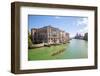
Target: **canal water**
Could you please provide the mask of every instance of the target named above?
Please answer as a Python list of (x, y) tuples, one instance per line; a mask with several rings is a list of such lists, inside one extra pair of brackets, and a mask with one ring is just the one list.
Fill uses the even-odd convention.
[(73, 59), (86, 58), (88, 57), (88, 41), (77, 39), (73, 39), (69, 41), (71, 42), (69, 44), (68, 42), (65, 50), (60, 56), (57, 56), (57, 59), (61, 59), (59, 58), (64, 59)]
[[(28, 60), (47, 60), (62, 59), (74, 59), (87, 58), (88, 56), (88, 41), (77, 39), (73, 39), (69, 41), (69, 43), (61, 45), (54, 46), (48, 47), (43, 47), (34, 49), (30, 49), (28, 55), (29, 53), (28, 57)], [(59, 50), (62, 49), (64, 50)]]

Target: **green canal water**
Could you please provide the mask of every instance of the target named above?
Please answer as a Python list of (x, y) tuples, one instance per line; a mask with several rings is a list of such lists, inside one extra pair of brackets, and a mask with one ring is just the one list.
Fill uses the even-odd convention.
[(72, 39), (72, 41), (71, 39), (69, 43), (60, 45), (48, 47), (43, 47), (39, 48), (31, 49), (28, 50), (28, 60), (47, 60), (62, 59), (72, 59), (87, 58), (88, 56), (88, 42), (84, 40), (74, 39)]

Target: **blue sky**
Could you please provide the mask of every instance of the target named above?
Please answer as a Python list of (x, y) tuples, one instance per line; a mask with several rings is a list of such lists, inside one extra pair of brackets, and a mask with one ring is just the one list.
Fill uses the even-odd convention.
[(70, 37), (72, 37), (76, 35), (76, 33), (85, 34), (83, 33), (88, 32), (88, 28), (87, 30), (88, 24), (88, 18), (86, 17), (70, 16), (53, 16), (39, 15), (29, 15), (28, 18), (28, 23), (29, 31), (33, 28), (39, 28), (50, 25), (53, 27), (59, 28), (60, 29), (64, 31), (69, 33), (70, 35)]

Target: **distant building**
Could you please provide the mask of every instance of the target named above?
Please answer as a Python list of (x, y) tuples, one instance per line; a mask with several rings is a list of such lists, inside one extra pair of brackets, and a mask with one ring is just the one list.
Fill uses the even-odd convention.
[(80, 34), (77, 33), (75, 37), (73, 38), (78, 39), (89, 41), (88, 40), (88, 33), (85, 33), (84, 36)]
[(67, 33), (57, 28), (55, 28), (51, 26), (44, 26), (46, 27), (38, 28), (32, 28), (31, 30), (32, 42), (35, 43), (44, 43), (53, 44), (66, 43), (69, 39), (69, 33)]
[(82, 35), (77, 33), (75, 37), (75, 39), (83, 39), (84, 35), (83, 37)]

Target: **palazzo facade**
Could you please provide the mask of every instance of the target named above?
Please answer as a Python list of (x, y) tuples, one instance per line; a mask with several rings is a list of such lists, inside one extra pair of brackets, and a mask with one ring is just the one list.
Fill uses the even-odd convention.
[(32, 28), (31, 30), (32, 42), (35, 43), (41, 43), (54, 44), (67, 43), (69, 40), (69, 33), (67, 33), (57, 28), (50, 26), (44, 26), (46, 27), (38, 28)]

